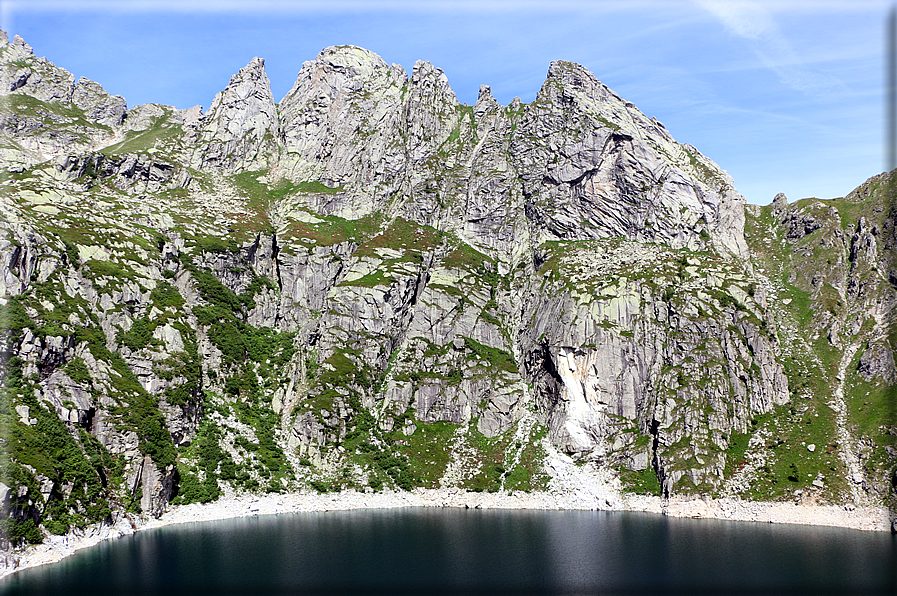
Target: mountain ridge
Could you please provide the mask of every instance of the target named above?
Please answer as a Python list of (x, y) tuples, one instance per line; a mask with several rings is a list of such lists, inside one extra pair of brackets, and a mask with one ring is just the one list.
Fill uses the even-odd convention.
[(291, 90), (275, 104), (262, 59), (254, 58), (215, 98), (207, 113), (148, 104), (127, 109), (124, 100), (35, 56), (24, 40), (0, 37), (3, 189), (4, 421), (10, 437), (3, 471), (5, 528), (13, 544), (111, 519), (120, 510), (160, 515), (170, 503), (205, 502), (232, 492), (448, 487), (472, 490), (540, 490), (553, 482), (542, 462), (551, 449), (615, 475), (630, 491), (893, 506), (896, 466), (891, 307), (894, 301), (893, 184), (890, 173), (871, 179), (845, 199), (747, 206), (726, 172), (573, 63), (555, 60), (534, 103), (500, 106), (484, 85), (474, 106), (460, 105), (442, 70), (419, 60), (410, 74), (355, 46), (330, 47), (303, 65)]

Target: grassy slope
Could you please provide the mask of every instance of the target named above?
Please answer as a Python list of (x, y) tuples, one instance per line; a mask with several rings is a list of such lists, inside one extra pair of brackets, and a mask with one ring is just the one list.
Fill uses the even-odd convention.
[[(849, 258), (851, 237), (861, 217), (878, 230), (879, 268), (885, 271), (894, 260), (893, 249), (885, 249), (894, 192), (889, 180), (872, 180), (846, 198), (824, 201), (806, 199), (788, 206), (815, 219), (819, 227), (803, 237), (786, 238), (787, 230), (770, 204), (747, 216), (746, 236), (755, 266), (769, 278), (775, 293), (769, 299), (775, 313), (786, 371), (792, 393), (792, 402), (758, 421), (758, 428), (767, 438), (762, 445), (769, 457), (749, 495), (755, 498), (786, 498), (796, 490), (809, 491), (821, 500), (838, 503), (852, 501), (842, 458), (844, 448), (859, 450), (867, 477), (873, 480), (870, 495), (873, 501), (893, 500), (892, 480), (897, 459), (885, 450), (896, 442), (891, 430), (897, 423), (897, 389), (881, 380), (865, 381), (857, 372), (857, 363), (873, 333), (873, 321), (868, 315), (868, 307), (849, 292), (839, 292), (849, 275), (866, 282), (873, 301), (893, 291), (879, 274), (864, 272), (858, 265), (852, 272)], [(846, 369), (845, 398), (848, 408), (846, 425), (857, 445), (840, 445), (835, 412), (830, 406), (844, 349), (853, 342), (859, 349)], [(845, 326), (859, 317), (862, 323), (856, 336), (840, 333), (833, 341), (828, 338), (834, 320)], [(821, 474), (825, 488), (817, 491), (810, 482)], [(815, 444), (815, 453), (808, 450), (806, 445)]]

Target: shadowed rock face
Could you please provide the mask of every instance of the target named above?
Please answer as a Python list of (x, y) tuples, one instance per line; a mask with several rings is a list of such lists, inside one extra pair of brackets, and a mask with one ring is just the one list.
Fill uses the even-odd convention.
[[(889, 337), (894, 224), (885, 179), (831, 206), (789, 205), (784, 197), (748, 215), (728, 173), (611, 91), (580, 65), (554, 61), (534, 103), (500, 106), (484, 84), (474, 107), (460, 104), (441, 69), (422, 61), (407, 72), (354, 45), (327, 48), (301, 68), (294, 87), (276, 104), (260, 58), (232, 77), (206, 113), (152, 104), (127, 109), (124, 100), (35, 56), (25, 42), (3, 39), (0, 87), (10, 108), (3, 116), (0, 162), (6, 169), (0, 256), (7, 323), (2, 338), (14, 437), (11, 515), (25, 528), (28, 518), (56, 532), (72, 524), (71, 511), (97, 522), (116, 507), (157, 514), (169, 503), (214, 500), (226, 486), (245, 491), (453, 485), (476, 490), (540, 488), (549, 480), (540, 463), (552, 449), (610, 471), (636, 490), (781, 498), (803, 489), (828, 502), (887, 500), (890, 457), (874, 475), (862, 467), (886, 442), (873, 437), (867, 458), (852, 430), (851, 391), (883, 391), (897, 380)], [(51, 458), (56, 447), (84, 456), (78, 474)], [(827, 448), (808, 451), (789, 444), (803, 433)], [(54, 436), (54, 447), (37, 440), (37, 426)], [(892, 428), (887, 416), (864, 424)]]

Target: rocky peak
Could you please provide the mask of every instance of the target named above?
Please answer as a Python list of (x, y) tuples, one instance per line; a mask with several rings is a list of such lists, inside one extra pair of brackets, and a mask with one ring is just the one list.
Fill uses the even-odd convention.
[(127, 108), (124, 98), (110, 95), (97, 83), (82, 77), (76, 83), (73, 74), (41, 57), (35, 57), (32, 48), (17, 35), (10, 44), (5, 31), (0, 38), (0, 95), (8, 97), (0, 122), (0, 132), (6, 145), (15, 146), (21, 151), (0, 153), (0, 165), (28, 165), (42, 162), (64, 154), (68, 155), (97, 150), (121, 139)]
[[(321, 51), (313, 64), (328, 71), (342, 73), (347, 80), (360, 80), (370, 76), (379, 69), (389, 68), (385, 61), (377, 54), (366, 49), (352, 45), (330, 46)], [(305, 63), (303, 67), (310, 63)]]
[(101, 85), (82, 76), (72, 89), (71, 102), (83, 110), (88, 119), (107, 126), (116, 127), (121, 125), (125, 117), (127, 110), (126, 100), (121, 96), (117, 95), (113, 96), (104, 90)]
[(185, 126), (195, 126), (200, 123), (203, 115), (202, 106), (200, 105), (195, 105), (193, 107), (177, 111), (182, 118)]
[[(550, 64), (546, 79), (539, 93), (541, 100), (550, 102), (562, 109), (570, 109), (576, 106), (589, 112), (591, 116), (596, 117), (611, 127), (623, 128), (630, 132), (634, 132), (639, 128), (638, 124), (647, 124), (647, 118), (630, 102), (625, 101), (595, 77), (588, 69), (577, 63), (559, 60)], [(631, 109), (635, 114), (635, 119), (628, 113)]]
[(417, 61), (414, 66), (410, 84), (410, 92), (406, 106), (407, 131), (409, 138), (409, 151), (413, 160), (425, 159), (437, 151), (439, 147), (450, 135), (458, 118), (457, 108), (460, 104), (443, 71), (426, 61)]
[[(372, 52), (353, 46), (334, 46), (322, 50), (314, 61), (305, 62), (293, 86), (279, 103), (286, 133), (289, 139), (297, 129), (307, 123), (302, 116), (309, 106), (313, 112), (325, 111), (332, 105), (338, 105), (357, 98), (348, 96), (357, 95), (369, 96), (390, 83), (404, 82), (407, 77), (401, 67), (389, 67), (382, 58)], [(310, 101), (312, 105), (305, 105)]]
[(788, 201), (786, 195), (783, 193), (777, 193), (772, 203), (773, 207), (773, 214), (777, 219), (781, 219), (788, 210)]
[(0, 31), (0, 86), (0, 95), (18, 93), (31, 96), (45, 102), (71, 102), (78, 108), (82, 109), (87, 120), (106, 126), (116, 127), (121, 125), (127, 109), (124, 97), (111, 95), (99, 84), (82, 76), (75, 84), (73, 75), (66, 70), (58, 67), (44, 58), (36, 58), (31, 47), (17, 34), (10, 44), (6, 31)]
[[(67, 102), (71, 99), (74, 76), (64, 69), (57, 67), (43, 58), (36, 58), (31, 47), (17, 34), (11, 43), (0, 44), (0, 95), (6, 95), (10, 93), (21, 93), (46, 102), (60, 101)], [(4, 31), (4, 38), (9, 39)]]
[(435, 66), (428, 61), (418, 60), (413, 66), (411, 79), (412, 85), (416, 85), (420, 87), (437, 88), (444, 94), (450, 93), (452, 96), (454, 94), (449, 85), (448, 79), (443, 70)]
[(226, 89), (217, 94), (208, 112), (201, 120), (199, 146), (193, 157), (193, 163), (200, 168), (208, 166), (230, 172), (243, 171), (250, 163), (255, 167), (263, 167), (276, 159), (277, 141), (281, 136), (280, 127), (275, 103), (270, 88), (270, 82), (265, 72), (263, 59), (257, 57), (232, 77)]
[(15, 35), (11, 44), (8, 39), (8, 34), (4, 31), (0, 30), (0, 46), (3, 50), (3, 58), (10, 62), (24, 60), (34, 56), (32, 47), (23, 40), (19, 35)]
[(488, 85), (481, 85), (479, 92), (478, 99), (474, 107), (474, 113), (478, 118), (488, 112), (496, 111), (502, 106), (496, 101), (491, 92), (491, 87)]
[[(360, 183), (366, 196), (382, 184), (390, 189), (404, 152), (401, 148), (402, 92), (408, 77), (400, 66), (388, 66), (377, 54), (352, 46), (338, 46), (324, 49), (314, 61), (305, 62), (293, 86), (280, 103), (280, 116), (283, 129), (285, 152), (281, 161), (281, 172), (295, 180), (319, 180), (330, 186)], [(358, 205), (339, 205), (340, 213), (359, 213), (360, 205), (369, 210), (371, 206), (369, 198), (358, 197)]]
[(747, 250), (743, 236), (744, 200), (736, 191), (729, 175), (689, 145), (678, 144), (660, 123), (649, 118), (597, 80), (586, 68), (572, 62), (556, 61), (551, 64), (547, 78), (536, 99), (527, 108), (509, 148), (531, 203), (530, 212), (545, 239), (589, 239), (617, 236), (696, 249), (710, 245), (722, 253), (746, 258)]

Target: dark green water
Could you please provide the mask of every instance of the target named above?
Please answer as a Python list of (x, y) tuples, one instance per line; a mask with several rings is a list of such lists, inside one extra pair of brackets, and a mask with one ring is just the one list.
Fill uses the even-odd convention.
[(146, 532), (91, 548), (55, 565), (26, 570), (0, 583), (0, 593), (62, 596), (68, 594), (156, 594), (167, 596), (186, 594), (794, 594), (897, 594), (897, 543), (892, 535), (828, 528), (680, 519), (637, 513), (409, 509), (293, 514), (174, 526)]

